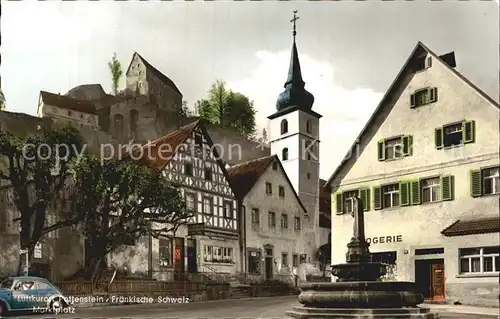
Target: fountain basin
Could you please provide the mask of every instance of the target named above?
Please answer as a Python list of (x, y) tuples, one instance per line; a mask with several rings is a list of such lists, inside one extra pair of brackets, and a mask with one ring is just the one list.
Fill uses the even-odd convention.
[(306, 307), (325, 308), (391, 308), (414, 307), (424, 302), (424, 298), (417, 288), (414, 282), (393, 282), (371, 281), (362, 281), (358, 282), (313, 283), (307, 283), (300, 286), (302, 291), (297, 300)]
[(332, 274), (337, 277), (339, 282), (358, 281), (374, 281), (387, 273), (387, 269), (385, 264), (377, 262), (365, 262), (361, 263), (347, 263), (332, 265)]
[(438, 319), (440, 315), (430, 312), (429, 308), (410, 308), (404, 309), (400, 308), (370, 309), (324, 308), (294, 307), (291, 311), (287, 311), (282, 318), (285, 319), (334, 319), (359, 318), (368, 319), (434, 319)]

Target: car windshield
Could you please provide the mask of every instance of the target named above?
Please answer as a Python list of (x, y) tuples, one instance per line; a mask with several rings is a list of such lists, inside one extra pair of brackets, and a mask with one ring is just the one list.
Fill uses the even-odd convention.
[(11, 279), (7, 279), (3, 281), (0, 284), (0, 288), (5, 288), (9, 289), (12, 288), (13, 282), (13, 280)]

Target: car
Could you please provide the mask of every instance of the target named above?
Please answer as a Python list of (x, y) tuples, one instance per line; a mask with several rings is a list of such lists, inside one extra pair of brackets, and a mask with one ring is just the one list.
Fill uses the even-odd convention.
[(46, 279), (38, 277), (28, 276), (20, 276), (18, 277), (9, 277), (3, 280), (0, 284), (0, 317), (8, 312), (21, 311), (30, 311), (42, 313), (59, 313), (71, 305), (69, 299), (63, 295), (57, 287)]

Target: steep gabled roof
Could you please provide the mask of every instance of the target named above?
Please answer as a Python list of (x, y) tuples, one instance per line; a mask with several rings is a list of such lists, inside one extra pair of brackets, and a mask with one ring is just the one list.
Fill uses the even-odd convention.
[[(154, 74), (161, 81), (173, 89), (179, 94), (182, 96), (181, 92), (172, 80), (165, 75), (160, 71), (157, 69), (138, 53), (136, 51), (133, 55), (137, 55), (141, 60), (144, 64), (147, 70)], [(127, 69), (126, 75), (128, 73), (132, 64), (133, 58), (132, 58)]]
[(294, 189), (277, 155), (273, 155), (260, 158), (239, 164), (233, 166), (228, 169), (228, 175), (232, 186), (236, 196), (241, 200), (250, 192), (257, 183), (261, 177), (272, 163), (276, 163), (279, 167), (290, 187), (297, 201), (305, 213), (308, 213)]
[(56, 94), (44, 91), (40, 91), (40, 98), (44, 104), (51, 105), (57, 107), (89, 114), (96, 114), (96, 109), (94, 104), (90, 102), (74, 99), (70, 97), (64, 95)]
[[(211, 147), (214, 156), (231, 188), (233, 189), (227, 170), (216, 149), (212, 147), (214, 144), (205, 127), (202, 120), (197, 120), (184, 126), (142, 146), (140, 150), (132, 150), (132, 155), (134, 155), (134, 159), (137, 159), (152, 169), (159, 171), (163, 170), (167, 165), (175, 156), (177, 151), (181, 149), (181, 147), (196, 128), (199, 128)], [(125, 160), (130, 158), (130, 153), (121, 158)]]
[(404, 76), (406, 74), (411, 70), (412, 62), (421, 55), (426, 53), (433, 57), (436, 60), (440, 62), (452, 73), (472, 88), (477, 93), (495, 107), (500, 109), (500, 105), (483, 91), (471, 82), (468, 79), (447, 63), (439, 56), (432, 51), (420, 41), (419, 41), (413, 50), (380, 102), (371, 116), (357, 137), (341, 163), (335, 170), (325, 185), (325, 187), (330, 186), (333, 180), (342, 170), (347, 164), (353, 164), (355, 159), (351, 154), (356, 154), (356, 150), (357, 144), (366, 133), (371, 126), (375, 124), (375, 120), (388, 104), (387, 102), (393, 97), (394, 92)]

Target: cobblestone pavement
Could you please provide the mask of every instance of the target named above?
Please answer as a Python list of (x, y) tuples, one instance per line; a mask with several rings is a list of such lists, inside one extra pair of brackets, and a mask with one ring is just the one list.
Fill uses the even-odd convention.
[[(19, 316), (11, 316), (11, 318), (27, 318), (31, 319), (46, 318), (68, 319), (71, 318), (107, 318), (111, 319), (126, 318), (136, 319), (143, 318), (159, 319), (164, 318), (195, 319), (199, 318), (210, 319), (218, 318), (223, 319), (237, 318), (242, 319), (258, 318), (261, 319), (280, 319), (285, 312), (296, 306), (301, 306), (296, 301), (296, 296), (288, 296), (286, 297), (264, 298), (259, 298), (235, 300), (224, 300), (204, 302), (197, 302), (181, 304), (146, 304), (102, 307), (86, 308), (75, 308), (73, 313), (68, 313), (55, 315), (45, 314), (31, 314)], [(446, 310), (442, 310), (441, 315), (441, 319), (488, 319), (499, 318), (496, 316), (453, 313)]]

